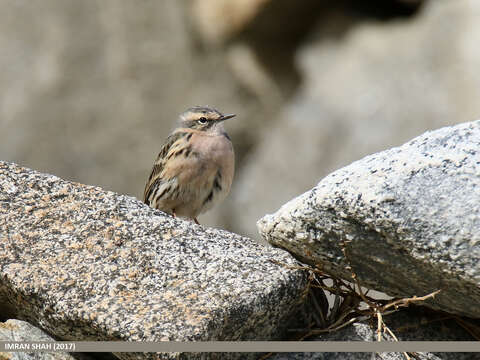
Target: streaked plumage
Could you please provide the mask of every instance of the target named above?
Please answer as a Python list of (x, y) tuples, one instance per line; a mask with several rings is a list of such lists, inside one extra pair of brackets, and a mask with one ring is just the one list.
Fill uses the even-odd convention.
[(194, 107), (189, 109), (180, 116), (180, 126), (171, 133), (166, 140), (155, 162), (144, 192), (144, 202), (148, 205), (176, 216), (192, 218), (197, 222), (196, 217), (200, 214), (210, 209), (217, 203), (223, 200), (230, 190), (234, 172), (234, 157), (233, 146), (223, 126), (223, 121), (235, 115), (222, 115), (218, 110), (208, 107)]

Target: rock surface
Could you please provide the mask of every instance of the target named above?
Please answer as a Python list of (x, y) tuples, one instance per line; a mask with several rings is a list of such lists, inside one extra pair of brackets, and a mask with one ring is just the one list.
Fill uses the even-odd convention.
[[(325, 177), (315, 188), (284, 205), (275, 214), (266, 216), (258, 222), (260, 233), (273, 245), (286, 249), (307, 263), (321, 265), (326, 271), (344, 278), (350, 278), (349, 262), (364, 286), (382, 291), (392, 296), (422, 296), (440, 289), (440, 294), (426, 304), (434, 308), (457, 314), (480, 318), (480, 213), (480, 120), (426, 133), (399, 147), (368, 156)], [(341, 242), (346, 242), (348, 262), (342, 252)]]
[[(70, 340), (126, 340), (133, 341), (242, 340), (279, 339), (298, 309), (300, 297), (305, 286), (305, 276), (301, 273), (270, 262), (274, 260), (290, 265), (295, 261), (284, 251), (262, 246), (247, 238), (220, 230), (199, 226), (187, 221), (175, 219), (152, 209), (135, 199), (91, 186), (68, 182), (54, 176), (39, 173), (10, 163), (0, 162), (0, 307), (2, 314), (28, 321), (61, 339)], [(169, 354), (164, 358), (176, 358), (181, 355)], [(122, 358), (135, 355), (117, 354)]]

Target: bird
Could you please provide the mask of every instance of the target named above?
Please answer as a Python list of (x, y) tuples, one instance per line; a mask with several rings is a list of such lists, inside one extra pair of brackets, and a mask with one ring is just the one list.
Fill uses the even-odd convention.
[(208, 106), (195, 106), (188, 109), (179, 116), (179, 125), (166, 139), (156, 159), (145, 187), (143, 200), (146, 204), (176, 217), (188, 218), (199, 224), (197, 217), (222, 201), (230, 191), (234, 175), (235, 159), (233, 145), (231, 139), (225, 130), (223, 122), (236, 116), (235, 114), (223, 114), (215, 108)]

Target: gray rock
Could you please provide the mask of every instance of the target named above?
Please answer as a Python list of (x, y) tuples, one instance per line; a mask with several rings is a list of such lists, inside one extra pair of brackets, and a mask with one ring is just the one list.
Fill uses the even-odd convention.
[(286, 249), (307, 263), (320, 265), (328, 272), (344, 278), (351, 278), (340, 244), (345, 241), (349, 261), (364, 286), (382, 291), (392, 296), (421, 296), (441, 289), (440, 294), (426, 304), (434, 308), (471, 317), (480, 317), (480, 219), (480, 120), (426, 133), (399, 147), (368, 156), (327, 176), (313, 189), (286, 204), (274, 214), (266, 216), (257, 223), (264, 238), (274, 245)]
[[(419, 308), (413, 310), (403, 311), (384, 317), (384, 322), (400, 341), (475, 341), (470, 335), (452, 319), (446, 319), (444, 315), (424, 313), (423, 309)], [(269, 359), (272, 360), (367, 360), (406, 360), (405, 356), (401, 353), (377, 353), (375, 357), (370, 353), (360, 353), (332, 352), (330, 353), (289, 353), (277, 354)], [(314, 337), (309, 340), (315, 341), (377, 341), (376, 324), (372, 326), (372, 322), (358, 322), (334, 332)], [(472, 360), (477, 359), (478, 354), (472, 353), (460, 353), (456, 352), (442, 353), (428, 352), (430, 353), (416, 353), (419, 360)], [(390, 335), (384, 333), (382, 341), (395, 341)]]
[[(284, 251), (262, 246), (247, 238), (220, 230), (198, 226), (191, 222), (173, 218), (148, 207), (134, 198), (105, 191), (100, 188), (65, 181), (55, 176), (43, 174), (10, 163), (0, 162), (0, 307), (4, 314), (9, 314), (38, 326), (59, 338), (67, 340), (125, 340), (134, 341), (241, 340), (280, 339), (299, 306), (299, 301), (306, 282), (303, 274), (273, 263), (293, 264), (294, 260)], [(118, 354), (119, 357), (155, 357), (150, 354)], [(187, 358), (181, 354), (164, 354), (163, 358)], [(237, 358), (241, 355), (231, 354), (230, 358)]]
[[(0, 324), (0, 341), (54, 341), (54, 339), (40, 329), (35, 327), (27, 322), (14, 319), (10, 319)], [(30, 352), (32, 353), (24, 352), (12, 352), (6, 353), (6, 357), (11, 360), (75, 360), (75, 358), (68, 353), (62, 352)]]

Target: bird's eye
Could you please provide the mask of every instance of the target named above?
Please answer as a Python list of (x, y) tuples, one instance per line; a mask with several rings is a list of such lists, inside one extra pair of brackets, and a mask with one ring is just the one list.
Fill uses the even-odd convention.
[(204, 117), (202, 117), (198, 119), (198, 122), (202, 124), (203, 124), (207, 123), (207, 119)]

